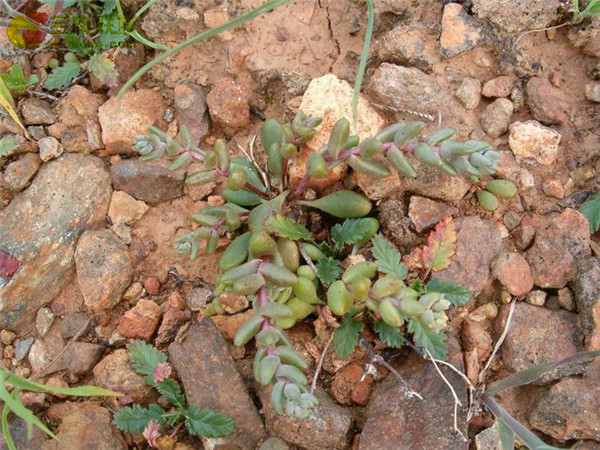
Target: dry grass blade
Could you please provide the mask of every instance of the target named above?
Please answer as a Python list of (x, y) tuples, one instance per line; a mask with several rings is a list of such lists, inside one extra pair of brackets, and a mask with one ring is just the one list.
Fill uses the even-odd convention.
[(0, 77), (0, 104), (8, 113), (15, 122), (27, 133), (26, 129), (21, 122), (14, 108), (15, 103), (13, 98), (11, 94), (4, 81)]
[(592, 351), (579, 352), (564, 359), (556, 362), (547, 363), (543, 363), (515, 373), (492, 385), (486, 392), (490, 395), (494, 395), (505, 389), (529, 384), (535, 381), (550, 371), (568, 364), (584, 363), (589, 361), (600, 355), (600, 350)]

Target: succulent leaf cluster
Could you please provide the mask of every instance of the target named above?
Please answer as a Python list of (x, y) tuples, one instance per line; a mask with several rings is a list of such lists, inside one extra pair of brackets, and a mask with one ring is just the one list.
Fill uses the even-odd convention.
[[(325, 178), (339, 164), (346, 164), (356, 171), (377, 178), (388, 177), (394, 169), (401, 176), (416, 177), (418, 172), (411, 158), (451, 176), (465, 175), (478, 187), (477, 196), (486, 209), (492, 209), (489, 200), (480, 196), (504, 197), (516, 194), (516, 187), (508, 180), (492, 180), (499, 154), (485, 142), (472, 140), (461, 142), (452, 140), (454, 130), (440, 129), (424, 139), (418, 139), (425, 127), (423, 122), (397, 123), (366, 139), (350, 134), (350, 123), (344, 118), (335, 123), (325, 146), (307, 156), (304, 178), (292, 189), (287, 168), (301, 153), (303, 144), (313, 137), (321, 120), (299, 112), (292, 122), (283, 124), (273, 119), (265, 120), (260, 133), (261, 143), (266, 156), (266, 167), (262, 168), (252, 158), (232, 155), (225, 142), (217, 139), (211, 151), (199, 150), (183, 127), (179, 139), (172, 139), (153, 127), (147, 135), (136, 138), (134, 147), (146, 160), (166, 156), (173, 158), (172, 170), (184, 169), (194, 160), (202, 164), (202, 170), (187, 175), (186, 184), (202, 184), (221, 181), (226, 202), (223, 206), (207, 206), (191, 217), (197, 228), (175, 240), (179, 253), (197, 257), (202, 248), (209, 254), (216, 250), (219, 237), (228, 232), (239, 232), (222, 254), (219, 263), (221, 271), (214, 294), (229, 292), (248, 297), (256, 314), (239, 329), (234, 343), (240, 347), (255, 339), (257, 350), (253, 368), (256, 381), (265, 386), (271, 386), (271, 398), (276, 411), (303, 418), (310, 416), (318, 402), (309, 390), (304, 372), (309, 366), (294, 349), (284, 331), (327, 305), (334, 315), (343, 318), (335, 332), (334, 343), (344, 358), (355, 348), (364, 318), (375, 319), (374, 327), (384, 342), (399, 345), (409, 333), (415, 343), (437, 357), (445, 358), (444, 332), (447, 322), (446, 310), (451, 306), (465, 303), (471, 297), (469, 292), (451, 283), (432, 279), (425, 285), (421, 282), (406, 283), (407, 268), (400, 260), (400, 254), (389, 241), (378, 235), (379, 221), (366, 217), (371, 211), (371, 202), (361, 194), (350, 190), (339, 190), (313, 200), (301, 199), (311, 178)], [(317, 209), (346, 221), (331, 228), (330, 239), (316, 241), (305, 226), (286, 217), (285, 212), (291, 203)], [(352, 265), (342, 262), (344, 256), (360, 252), (368, 259)], [(216, 303), (205, 310), (208, 315), (218, 312)], [(371, 244), (370, 253), (360, 249)]]

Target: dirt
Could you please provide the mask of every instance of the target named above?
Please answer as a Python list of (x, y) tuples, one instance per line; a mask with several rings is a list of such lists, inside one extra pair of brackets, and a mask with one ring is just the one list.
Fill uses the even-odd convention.
[[(451, 314), (450, 333), (459, 338), (463, 318), (481, 321), (487, 347), (490, 336), (496, 343), (506, 323), (507, 307), (502, 301), (503, 285), (489, 273), (488, 267), (500, 249), (527, 257), (529, 246), (520, 245), (525, 215), (535, 222), (570, 208), (577, 209), (586, 197), (600, 187), (600, 104), (586, 99), (585, 86), (600, 79), (600, 54), (585, 53), (572, 38), (572, 28), (591, 33), (591, 22), (528, 34), (506, 33), (487, 20), (478, 18), (468, 1), (460, 2), (467, 26), (452, 28), (449, 42), (468, 42), (458, 54), (439, 48), (444, 2), (429, 0), (376, 0), (377, 16), (363, 90), (372, 107), (390, 123), (399, 120), (425, 120), (430, 131), (439, 127), (454, 127), (460, 139), (484, 139), (502, 153), (498, 173), (519, 185), (519, 200), (503, 202), (495, 213), (485, 213), (478, 207), (472, 191), (448, 199), (445, 181), (419, 182), (409, 186), (397, 180), (375, 186), (354, 178), (343, 179), (334, 187), (357, 184), (372, 194), (379, 212), (386, 212), (383, 233), (407, 253), (425, 238), (431, 225), (407, 207), (412, 194), (445, 202), (439, 207), (455, 216), (459, 223), (472, 222), (478, 249), (464, 236), (459, 248), (470, 248), (444, 275), (448, 278), (477, 275), (475, 300)], [(250, 125), (240, 130), (217, 126), (213, 117), (209, 134), (200, 141), (200, 148), (209, 149), (218, 137), (227, 140), (230, 147), (247, 149), (267, 116), (289, 121), (296, 112), (311, 79), (331, 73), (352, 84), (355, 78), (367, 21), (366, 4), (342, 0), (296, 0), (234, 30), (185, 49), (153, 69), (135, 87), (162, 97), (167, 112), (159, 118), (153, 105), (127, 104), (134, 112), (146, 110), (148, 123), (158, 123), (173, 136), (179, 125), (174, 113), (173, 89), (187, 82), (202, 86), (207, 93), (222, 80), (233, 80), (248, 97)], [(49, 305), (57, 328), (81, 315), (92, 322), (78, 339), (105, 346), (104, 358), (129, 342), (117, 332), (120, 318), (143, 297), (160, 305), (158, 316), (175, 307), (169, 296), (178, 291), (183, 299), (195, 287), (217, 283), (219, 256), (234, 235), (222, 236), (216, 253), (192, 261), (178, 256), (173, 239), (195, 228), (189, 217), (203, 206), (222, 202), (220, 184), (211, 192), (184, 190), (175, 182), (175, 198), (150, 205), (140, 219), (118, 229), (126, 235), (133, 280), (141, 289), (112, 308), (94, 314), (86, 307), (73, 262), (69, 267), (70, 275)], [(480, 81), (476, 87), (505, 74), (513, 85), (509, 95), (514, 111), (505, 125), (536, 119), (562, 136), (556, 160), (548, 165), (515, 159), (505, 129), (494, 139), (484, 133), (480, 121), (495, 98), (482, 97), (467, 110), (454, 96), (466, 77)], [(317, 448), (330, 437), (337, 448), (368, 448), (357, 441), (366, 422), (370, 439), (382, 432), (368, 420), (378, 415), (369, 399), (372, 390), (377, 401), (381, 403), (380, 379), (357, 392), (366, 358), (359, 352), (347, 363), (326, 357), (326, 374), (320, 382), (343, 407), (327, 400), (334, 421), (339, 407), (345, 416), (338, 436), (290, 436), (291, 448)], [(262, 4), (262, 0), (159, 0), (141, 20), (140, 31), (151, 40), (171, 46), (207, 29), (203, 23), (235, 17)], [(253, 412), (265, 395), (240, 368), (252, 360), (254, 351), (231, 348), (232, 327), (239, 327), (241, 313), (216, 318), (217, 328), (225, 335), (244, 385), (253, 397), (244, 403)], [(17, 187), (3, 187), (9, 175), (37, 151), (25, 143), (12, 158), (0, 158), (0, 215), (12, 197), (25, 194), (39, 167), (28, 167), (33, 173)], [(530, 405), (548, 392), (543, 385), (506, 391), (497, 400), (527, 426)], [(438, 97), (426, 96), (419, 87), (410, 96), (401, 89), (393, 90), (397, 80), (382, 78), (383, 63), (416, 68), (418, 80)], [(310, 318), (292, 330), (294, 344), (311, 362), (323, 350), (322, 335), (314, 335)], [(587, 430), (563, 438), (544, 424), (544, 414), (534, 422), (539, 435), (558, 445), (573, 445), (579, 436), (600, 440)], [(77, 151), (102, 156), (107, 168), (132, 157), (125, 151), (90, 147), (83, 136)], [(481, 413), (469, 423), (470, 445), (451, 438), (453, 448), (475, 448), (475, 435), (493, 424), (490, 413)], [(296, 425), (271, 423), (279, 419), (270, 412), (262, 415), (267, 432), (285, 439)], [(83, 77), (77, 82), (115, 107), (115, 88), (108, 89)], [(16, 371), (30, 368), (28, 359), (14, 360), (10, 343), (0, 345), (3, 364)], [(600, 235), (585, 236), (585, 258), (566, 256), (577, 263), (599, 257)], [(486, 363), (471, 341), (462, 358), (468, 374)], [(498, 355), (485, 380), (488, 384), (510, 373), (509, 364)], [(54, 419), (53, 427), (80, 444), (83, 438), (69, 435), (46, 410), (61, 403), (57, 397), (47, 397), (40, 415)], [(41, 74), (31, 63), (34, 52), (11, 56), (10, 50), (0, 61), (3, 72), (15, 59)], [(64, 370), (56, 374), (73, 385), (98, 381), (90, 373), (77, 376)], [(31, 118), (28, 125), (46, 124), (47, 135), (62, 117), (53, 99), (45, 99), (56, 113), (49, 123)], [(143, 63), (135, 55), (120, 54), (123, 72), (131, 73)], [(88, 127), (98, 117), (68, 127), (58, 136), (68, 153), (68, 130)], [(527, 346), (527, 326), (520, 324), (518, 336), (511, 335), (511, 345)], [(526, 367), (534, 353), (536, 362), (547, 362), (539, 348), (529, 348), (522, 356)], [(481, 320), (481, 306), (495, 302), (501, 313)], [(19, 132), (9, 118), (0, 115), (0, 134)], [(33, 321), (18, 334), (19, 338), (37, 335)], [(596, 340), (580, 335), (577, 350), (596, 349), (585, 345)], [(127, 437), (128, 448), (145, 448), (143, 439)], [(561, 287), (578, 285), (577, 274), (568, 273)], [(528, 80), (538, 76), (545, 86), (534, 93)], [(108, 409), (81, 404), (107, 420)], [(589, 318), (585, 326), (597, 335), (600, 324)], [(419, 417), (421, 421), (438, 412), (433, 404)], [(451, 448), (429, 442), (409, 448)], [(394, 95), (381, 96), (382, 84), (388, 82)], [(124, 1), (126, 11), (131, 15), (139, 5)], [(191, 323), (201, 321), (204, 313), (191, 312)], [(436, 387), (436, 395), (449, 395), (442, 383)], [(425, 442), (418, 436), (407, 435), (405, 442)], [(113, 433), (111, 438), (124, 448), (123, 437)], [(420, 373), (406, 368), (409, 377), (420, 380)], [(323, 230), (320, 216), (313, 221), (317, 232)], [(423, 433), (424, 426), (411, 425), (413, 434)], [(554, 286), (545, 290), (551, 299), (557, 292)], [(527, 307), (553, 309), (549, 299), (544, 306)], [(204, 444), (182, 437), (197, 448)], [(110, 228), (109, 220), (94, 228)], [(145, 49), (146, 62), (154, 53)], [(519, 301), (525, 301), (526, 293), (519, 292)], [(568, 235), (569, 222), (561, 232)], [(571, 252), (566, 244), (558, 250)], [(532, 105), (535, 93), (541, 100)], [(10, 47), (2, 35), (1, 45)], [(419, 386), (425, 396), (427, 386)], [(205, 441), (204, 448), (215, 448)]]

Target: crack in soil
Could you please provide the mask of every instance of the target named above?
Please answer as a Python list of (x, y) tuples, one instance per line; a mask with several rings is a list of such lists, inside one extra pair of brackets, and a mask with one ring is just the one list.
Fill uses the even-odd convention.
[(317, 0), (318, 5), (320, 9), (324, 9), (326, 13), (327, 20), (329, 33), (331, 39), (334, 43), (336, 51), (336, 54), (334, 60), (331, 64), (329, 68), (330, 73), (332, 71), (334, 66), (341, 54), (341, 49), (339, 41), (337, 40), (333, 31), (332, 23), (330, 15), (330, 11), (329, 7), (323, 5), (323, 0)]

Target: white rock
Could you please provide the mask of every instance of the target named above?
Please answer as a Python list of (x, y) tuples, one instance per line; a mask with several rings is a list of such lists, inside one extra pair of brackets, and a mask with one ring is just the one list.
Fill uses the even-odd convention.
[(64, 151), (63, 147), (57, 139), (53, 137), (44, 137), (38, 141), (40, 159), (45, 162), (56, 158), (61, 155)]
[(545, 126), (534, 120), (524, 122), (516, 122), (510, 125), (509, 145), (514, 155), (520, 158), (532, 158), (542, 165), (550, 165), (554, 163), (556, 159), (561, 138), (560, 134), (554, 130)]
[[(363, 138), (374, 135), (382, 129), (386, 123), (383, 117), (373, 108), (369, 104), (365, 98), (361, 95), (358, 102), (358, 114), (357, 127), (353, 125), (352, 112), (353, 87), (347, 82), (338, 78), (333, 73), (312, 80), (303, 96), (299, 110), (314, 117), (322, 117), (323, 121), (317, 130), (316, 134), (306, 145), (304, 150), (291, 167), (290, 174), (292, 185), (296, 183), (304, 176), (306, 159), (310, 153), (318, 150), (328, 141), (330, 133), (335, 123), (340, 119), (345, 118), (351, 122), (350, 134), (359, 136)], [(311, 179), (311, 187), (322, 187), (332, 184), (341, 178), (346, 165), (339, 165), (328, 178), (321, 180)]]

